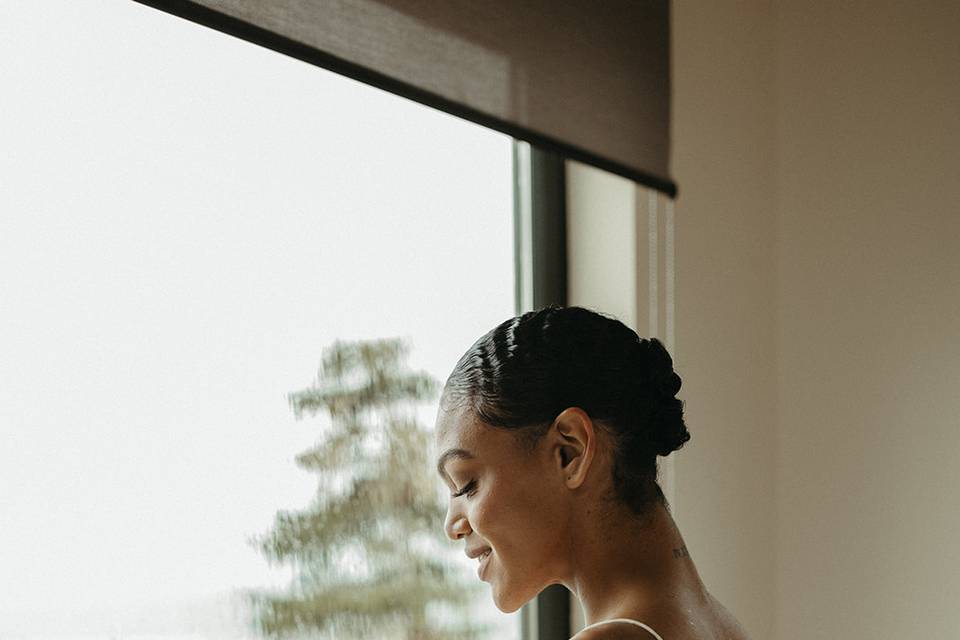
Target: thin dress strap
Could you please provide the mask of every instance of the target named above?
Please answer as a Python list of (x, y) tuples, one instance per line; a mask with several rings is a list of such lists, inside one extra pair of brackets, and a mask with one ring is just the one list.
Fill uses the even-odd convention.
[(613, 622), (624, 622), (633, 624), (639, 626), (647, 631), (651, 634), (658, 640), (664, 640), (660, 635), (647, 625), (641, 622), (632, 619), (622, 618), (616, 618), (591, 624), (584, 628), (583, 630)]

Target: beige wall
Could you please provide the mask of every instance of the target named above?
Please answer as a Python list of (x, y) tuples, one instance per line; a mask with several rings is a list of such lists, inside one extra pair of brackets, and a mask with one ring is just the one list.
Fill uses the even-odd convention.
[(775, 327), (776, 279), (774, 184), (773, 14), (759, 3), (674, 2), (673, 9), (673, 173), (681, 189), (676, 205), (677, 324), (676, 367), (684, 382), (682, 392), (691, 439), (675, 456), (676, 519), (707, 588), (740, 619), (755, 640), (770, 639), (774, 623), (774, 557), (775, 533), (774, 466), (776, 407)]
[(960, 387), (960, 5), (954, 2), (810, 3), (797, 1), (777, 4), (777, 54), (778, 366), (779, 411), (777, 461), (777, 639), (903, 637), (949, 639), (960, 638)]
[(786, 2), (673, 3), (674, 174), (681, 188), (677, 208), (677, 345), (692, 438), (676, 462), (677, 518), (708, 587), (738, 615), (755, 639), (916, 637), (960, 638), (960, 497), (960, 258), (960, 11), (954, 2)]

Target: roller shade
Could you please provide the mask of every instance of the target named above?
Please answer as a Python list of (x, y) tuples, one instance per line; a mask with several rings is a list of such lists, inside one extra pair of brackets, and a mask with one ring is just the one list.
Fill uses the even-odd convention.
[(674, 196), (677, 188), (668, 176), (670, 97), (669, 74), (669, 4), (667, 0), (228, 0), (171, 1), (136, 0), (445, 111), (588, 164), (610, 171)]

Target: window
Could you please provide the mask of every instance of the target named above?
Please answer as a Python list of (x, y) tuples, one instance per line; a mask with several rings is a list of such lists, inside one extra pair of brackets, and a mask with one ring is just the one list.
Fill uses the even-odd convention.
[[(401, 337), (411, 346), (406, 365), (442, 381), (459, 355), (481, 333), (515, 312), (512, 140), (504, 135), (132, 2), (8, 4), (0, 8), (0, 57), (19, 62), (4, 69), (0, 203), (0, 431), (0, 506), (5, 524), (0, 530), (0, 638), (252, 638), (237, 589), (285, 589), (310, 567), (271, 566), (249, 539), (269, 531), (278, 512), (305, 510), (317, 496), (319, 477), (294, 464), (294, 457), (317, 444), (324, 414), (296, 419), (287, 396), (313, 384), (323, 352), (335, 342)], [(520, 616), (496, 612), (483, 584), (469, 619), (491, 624), (491, 638), (520, 637)], [(457, 545), (450, 545), (450, 562), (475, 582), (474, 568)], [(346, 553), (332, 581), (365, 567)], [(432, 427), (434, 407), (428, 401), (413, 408), (422, 424)]]

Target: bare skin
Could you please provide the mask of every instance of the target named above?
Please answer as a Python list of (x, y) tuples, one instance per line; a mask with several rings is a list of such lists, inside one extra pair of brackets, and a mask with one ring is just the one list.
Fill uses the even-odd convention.
[[(667, 640), (748, 640), (748, 636), (733, 616), (706, 590), (677, 526), (669, 512), (660, 504), (641, 520), (613, 496), (609, 437), (583, 410), (572, 406), (559, 414), (531, 454), (519, 447), (513, 432), (484, 425), (467, 408), (444, 410), (442, 402), (435, 430), (440, 475), (452, 492), (444, 527), (449, 538), (464, 541), (466, 551), (490, 549), (481, 578), (490, 584), (495, 605), (504, 613), (512, 613), (550, 584), (563, 584), (580, 599), (587, 624), (614, 618), (632, 618), (646, 623)], [(651, 640), (652, 636), (638, 626), (612, 622), (577, 634), (575, 640), (637, 639)], [(442, 454), (459, 449), (468, 454)]]

